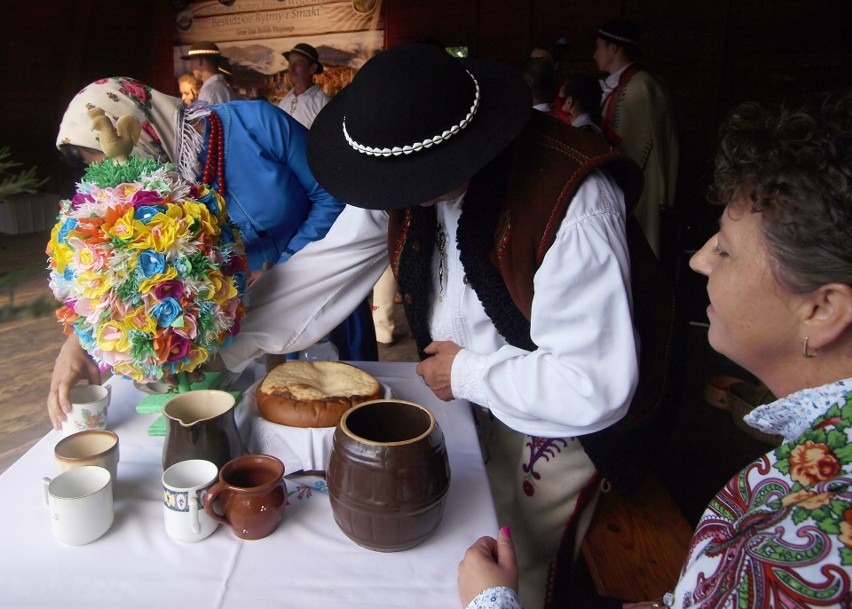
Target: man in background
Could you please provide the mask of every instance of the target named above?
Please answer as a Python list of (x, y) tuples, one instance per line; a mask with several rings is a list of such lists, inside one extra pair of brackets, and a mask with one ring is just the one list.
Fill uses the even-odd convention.
[(660, 256), (660, 210), (671, 207), (674, 203), (678, 164), (678, 142), (672, 118), (669, 100), (660, 82), (638, 64), (640, 36), (638, 26), (628, 19), (616, 19), (597, 30), (594, 59), (600, 71), (609, 74), (601, 84), (603, 90), (602, 107), (602, 130), (611, 144), (638, 164), (644, 172), (645, 186), (634, 213), (653, 251)]
[(328, 102), (330, 98), (321, 88), (314, 83), (314, 75), (323, 73), (323, 66), (319, 61), (317, 50), (310, 45), (303, 43), (298, 43), (291, 50), (283, 54), (289, 62), (288, 73), (293, 86), (280, 102), (278, 106), (307, 128), (310, 129), (314, 119), (319, 112)]
[(236, 99), (236, 95), (220, 72), (220, 68), (223, 58), (218, 47), (215, 43), (207, 41), (201, 41), (193, 44), (186, 55), (182, 56), (182, 59), (190, 62), (190, 67), (195, 77), (202, 81), (202, 86), (198, 94), (198, 100), (206, 101), (210, 103), (223, 103)]

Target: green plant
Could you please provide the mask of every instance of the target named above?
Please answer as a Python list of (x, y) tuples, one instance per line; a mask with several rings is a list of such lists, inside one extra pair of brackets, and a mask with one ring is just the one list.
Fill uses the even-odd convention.
[(47, 182), (47, 178), (39, 179), (36, 175), (36, 167), (31, 167), (30, 169), (18, 172), (14, 171), (22, 164), (12, 160), (10, 150), (7, 146), (0, 149), (0, 199), (19, 193), (34, 193), (41, 186)]

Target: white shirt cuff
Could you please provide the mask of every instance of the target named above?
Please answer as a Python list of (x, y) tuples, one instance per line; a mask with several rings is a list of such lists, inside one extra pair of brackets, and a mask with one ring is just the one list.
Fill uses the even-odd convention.
[(504, 586), (498, 586), (486, 589), (481, 592), (467, 605), (466, 609), (522, 609), (519, 603), (516, 593), (512, 588)]
[(453, 395), (456, 399), (463, 399), (488, 408), (486, 392), (482, 382), (482, 374), (486, 361), (486, 356), (477, 354), (467, 349), (461, 349), (454, 359), (451, 372), (451, 384)]

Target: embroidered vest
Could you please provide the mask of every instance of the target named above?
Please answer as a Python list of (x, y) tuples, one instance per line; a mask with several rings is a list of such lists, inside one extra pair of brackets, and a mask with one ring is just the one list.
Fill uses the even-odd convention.
[(627, 85), (630, 81), (640, 70), (639, 66), (634, 63), (629, 66), (623, 71), (615, 88), (606, 97), (603, 102), (601, 125), (602, 130), (608, 142), (614, 146), (619, 146), (622, 142), (622, 138), (614, 131), (613, 124), (617, 117), (614, 116), (618, 103), (619, 96), (622, 95)]
[[(531, 351), (537, 348), (530, 337), (530, 316), (533, 293), (533, 277), (548, 250), (581, 182), (592, 170), (605, 169), (620, 185), (630, 207), (641, 193), (642, 176), (640, 168), (615, 151), (597, 134), (575, 129), (540, 113), (532, 113), (532, 118), (513, 144), (473, 178), (464, 200), (457, 233), (460, 258), (468, 281), (499, 333), (512, 345)], [(647, 429), (667, 403), (672, 383), (670, 374), (671, 350), (675, 330), (673, 293), (655, 257), (628, 211), (628, 244), (631, 256), (634, 318), (641, 342), (639, 387), (625, 419), (603, 431), (579, 437), (585, 450), (600, 472), (620, 491), (628, 493), (638, 485), (649, 464), (649, 457), (656, 453), (653, 443), (648, 445)], [(428, 324), (433, 288), (431, 266), (437, 231), (435, 207), (416, 207), (390, 211), (389, 252), (408, 320), (421, 358), (427, 357), (423, 350), (431, 341)]]

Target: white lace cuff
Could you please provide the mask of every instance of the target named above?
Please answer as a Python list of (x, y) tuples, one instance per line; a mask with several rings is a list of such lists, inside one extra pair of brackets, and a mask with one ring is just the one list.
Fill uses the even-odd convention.
[(487, 407), (487, 400), (482, 380), (482, 371), (485, 365), (486, 356), (480, 355), (463, 348), (456, 356), (453, 362), (451, 374), (451, 383), (453, 394), (456, 399), (464, 399), (476, 404)]
[(516, 593), (512, 588), (504, 586), (499, 586), (486, 589), (481, 592), (467, 605), (466, 609), (522, 609), (519, 603)]

